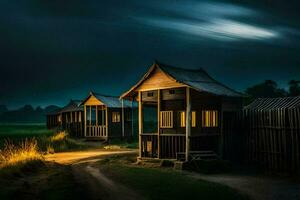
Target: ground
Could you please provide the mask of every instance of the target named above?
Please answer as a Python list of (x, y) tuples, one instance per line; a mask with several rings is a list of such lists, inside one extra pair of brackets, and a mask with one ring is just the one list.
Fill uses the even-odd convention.
[[(144, 195), (152, 197), (138, 186), (144, 187), (143, 183), (156, 178), (153, 177), (160, 177), (167, 176), (164, 180), (156, 179), (156, 181), (160, 180), (159, 187), (167, 189), (166, 183), (166, 179), (170, 179), (169, 175), (177, 177), (179, 173), (179, 179), (172, 179), (171, 181), (184, 180), (180, 179), (188, 177), (190, 182), (200, 180), (225, 185), (238, 191), (242, 194), (246, 194), (250, 198), (256, 200), (269, 200), (274, 199), (276, 200), (287, 199), (291, 200), (296, 199), (300, 199), (300, 182), (296, 179), (274, 177), (258, 175), (228, 174), (207, 175), (184, 171), (184, 172), (173, 172), (168, 169), (152, 168), (148, 168), (144, 166), (133, 166), (119, 161), (125, 158), (128, 162), (128, 157), (133, 157), (135, 153), (131, 150), (121, 151), (109, 151), (97, 150), (97, 151), (70, 153), (61, 153), (49, 156), (48, 159), (54, 161), (64, 164), (71, 164), (78, 181), (87, 180), (91, 185), (90, 192), (96, 196), (104, 196), (104, 199), (124, 199), (124, 196), (134, 197), (139, 196), (139, 200)], [(97, 186), (93, 192), (94, 185), (100, 185), (107, 192), (101, 193)], [(151, 186), (151, 190), (158, 191), (154, 184), (146, 183), (147, 186)], [(247, 199), (247, 197), (238, 195), (234, 199), (242, 198)], [(167, 195), (171, 194), (163, 194), (165, 190), (161, 188), (160, 195)], [(132, 176), (141, 176), (140, 180)], [(124, 186), (131, 186), (134, 190)], [(142, 192), (139, 194), (135, 193), (138, 191)], [(192, 193), (193, 196), (198, 194)], [(150, 180), (147, 176), (151, 176)], [(220, 189), (224, 192), (224, 188)], [(226, 200), (226, 197), (221, 198)], [(202, 189), (197, 188), (198, 191)], [(180, 191), (182, 194), (184, 191)], [(116, 156), (121, 154), (121, 156)]]
[(54, 161), (63, 164), (71, 165), (75, 178), (81, 185), (85, 185), (91, 199), (115, 200), (116, 199), (171, 199), (193, 199), (195, 196), (204, 199), (218, 199), (222, 197), (222, 199), (247, 199), (246, 197), (228, 187), (193, 178), (171, 169), (165, 169), (142, 166), (135, 164), (137, 153), (135, 150), (101, 150), (99, 149), (82, 152), (57, 153), (46, 157), (48, 161)]
[[(137, 150), (131, 148), (135, 145), (112, 145), (105, 148), (98, 143), (87, 143), (81, 140), (75, 140), (75, 144), (86, 145), (90, 148), (77, 149), (65, 152), (50, 154), (46, 155), (44, 162), (36, 162), (30, 163), (17, 169), (4, 170), (0, 171), (0, 199), (29, 199), (33, 200), (38, 199), (93, 199), (100, 200), (135, 199), (170, 199), (174, 200), (179, 199), (244, 199), (265, 200), (300, 199), (300, 184), (298, 179), (284, 178), (277, 176), (273, 177), (254, 174), (245, 174), (236, 172), (232, 174), (214, 174), (208, 175), (185, 171), (176, 171), (171, 168), (165, 167), (160, 167), (159, 163), (145, 164), (140, 164), (136, 162)], [(52, 134), (42, 126), (26, 126), (22, 125), (16, 127), (7, 125), (0, 127), (0, 140), (6, 137), (5, 132), (14, 139), (19, 139), (32, 136), (36, 137)]]

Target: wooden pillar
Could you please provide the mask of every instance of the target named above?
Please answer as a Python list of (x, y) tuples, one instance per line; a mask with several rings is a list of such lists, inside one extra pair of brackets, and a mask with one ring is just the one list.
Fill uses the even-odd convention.
[(95, 113), (96, 111), (95, 117), (96, 115), (96, 120), (95, 124), (97, 127), (98, 123), (98, 106), (96, 104), (95, 109)]
[(159, 160), (161, 158), (160, 137), (160, 119), (161, 121), (160, 117), (161, 103), (161, 94), (160, 94), (161, 92), (159, 88), (157, 91), (158, 92), (157, 103), (157, 122), (158, 120), (157, 129), (157, 134), (158, 132), (157, 137), (158, 137), (157, 140), (158, 138), (157, 142), (158, 140), (157, 146), (158, 144), (157, 148), (158, 152), (158, 156)]
[[(224, 137), (223, 128), (224, 130), (223, 121), (224, 121), (223, 118), (223, 105), (222, 105), (223, 103), (221, 103), (220, 116), (218, 120), (219, 120), (218, 123), (220, 126), (220, 137), (219, 142), (220, 140), (219, 149), (219, 154), (220, 158), (223, 158), (224, 144)], [(223, 100), (221, 101), (223, 102)]]
[(122, 119), (122, 138), (125, 138), (125, 129), (124, 124), (125, 126), (124, 119), (124, 101), (122, 98), (121, 102), (122, 104), (122, 108), (121, 112), (122, 116), (121, 115)]
[(87, 134), (87, 122), (86, 119), (87, 121), (86, 116), (86, 105), (84, 105), (84, 135), (86, 138)]
[(188, 87), (186, 87), (186, 150), (185, 154), (186, 156), (186, 160), (187, 162), (189, 158), (190, 144), (191, 128), (191, 101), (190, 88)]
[(142, 114), (142, 98), (141, 91), (139, 91), (138, 94), (138, 100), (139, 104), (138, 109), (139, 109), (138, 114), (139, 120), (138, 118), (139, 130), (139, 156), (141, 159), (142, 155), (142, 133), (143, 129)]
[(133, 125), (134, 121), (134, 105), (133, 107), (134, 102), (134, 98), (132, 98), (131, 107), (131, 139), (133, 139), (134, 133), (134, 123)]
[(108, 108), (109, 107), (105, 106), (105, 117), (106, 115), (105, 119), (106, 121), (105, 120), (106, 133), (106, 137), (108, 140)]

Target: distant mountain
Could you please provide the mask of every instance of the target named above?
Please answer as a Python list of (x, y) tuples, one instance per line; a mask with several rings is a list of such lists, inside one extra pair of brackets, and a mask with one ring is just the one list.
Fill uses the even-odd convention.
[[(38, 106), (35, 110), (31, 105), (26, 105), (21, 108), (16, 110), (7, 110), (6, 106), (0, 106), (0, 118), (0, 122), (5, 122), (18, 123), (22, 122), (41, 123), (45, 123), (46, 121), (46, 114), (55, 110), (59, 109), (59, 107), (57, 106), (52, 105), (48, 106), (44, 109)], [(1, 111), (2, 109), (3, 111), (2, 113)]]

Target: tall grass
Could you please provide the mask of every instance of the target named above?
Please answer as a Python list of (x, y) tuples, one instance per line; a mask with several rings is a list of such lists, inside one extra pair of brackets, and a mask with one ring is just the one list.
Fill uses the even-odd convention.
[(4, 146), (4, 147), (0, 152), (0, 168), (1, 168), (18, 165), (19, 164), (23, 164), (27, 162), (39, 160), (43, 160), (43, 156), (42, 155), (39, 151), (38, 144), (37, 140), (34, 138), (30, 139), (26, 139), (20, 142), (17, 145), (10, 141), (11, 140), (6, 140)]
[(43, 151), (45, 153), (51, 153), (60, 152), (78, 149), (82, 149), (86, 147), (85, 146), (76, 142), (75, 140), (70, 139), (68, 133), (64, 131), (62, 131), (48, 137), (47, 136), (43, 136), (38, 138), (38, 144), (42, 152)]

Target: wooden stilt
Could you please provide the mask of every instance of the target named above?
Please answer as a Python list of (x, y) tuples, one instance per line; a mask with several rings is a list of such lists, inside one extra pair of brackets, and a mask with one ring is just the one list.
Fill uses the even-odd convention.
[(157, 99), (157, 121), (158, 119), (157, 128), (157, 133), (158, 133), (157, 135), (158, 139), (157, 148), (158, 154), (158, 158), (161, 158), (161, 151), (160, 136), (160, 119), (161, 121), (160, 117), (161, 97), (160, 99), (161, 93), (160, 89), (158, 89), (157, 92), (158, 92)]
[(138, 94), (138, 100), (139, 104), (138, 108), (139, 108), (138, 114), (139, 118), (138, 120), (139, 126), (139, 156), (141, 159), (142, 155), (142, 132), (143, 128), (142, 125), (143, 127), (142, 116), (142, 98), (141, 91), (139, 91)]
[(186, 161), (190, 160), (189, 159), (190, 142), (191, 130), (191, 103), (190, 88), (188, 87), (186, 87)]
[(122, 138), (125, 138), (125, 129), (124, 124), (125, 126), (124, 121), (124, 101), (122, 98), (121, 102), (122, 106), (121, 114), (122, 114), (121, 118), (122, 116)]
[(87, 134), (87, 122), (86, 119), (87, 121), (86, 116), (86, 112), (87, 114), (86, 110), (86, 106), (84, 104), (84, 135), (86, 138)]

